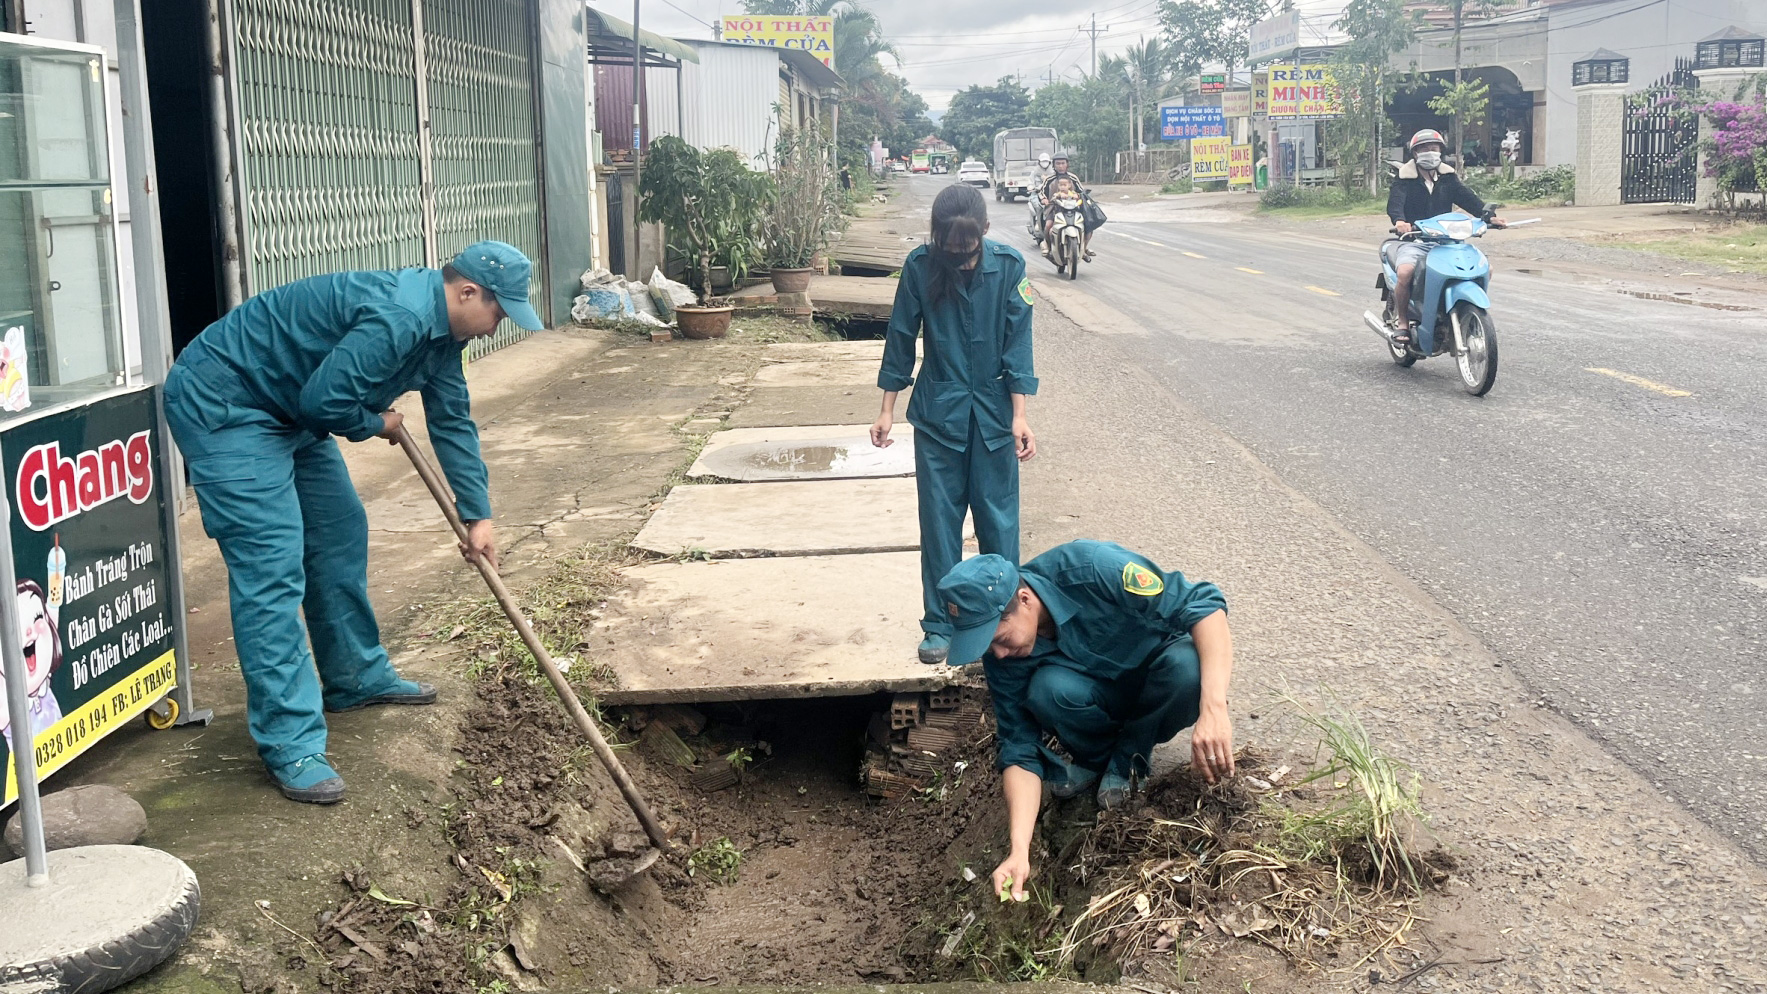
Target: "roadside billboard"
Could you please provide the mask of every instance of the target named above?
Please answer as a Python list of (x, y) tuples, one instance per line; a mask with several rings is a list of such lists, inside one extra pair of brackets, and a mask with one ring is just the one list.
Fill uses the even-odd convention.
[(1215, 94), (1223, 92), (1226, 88), (1227, 84), (1225, 73), (1204, 73), (1199, 76), (1199, 92), (1203, 94)]
[(1254, 73), (1251, 91), (1251, 116), (1255, 118), (1264, 118), (1269, 116), (1269, 82), (1267, 72)]
[(1252, 99), (1252, 91), (1248, 89), (1226, 90), (1222, 95), (1222, 112), (1224, 117), (1230, 119), (1251, 117)]
[(1226, 134), (1225, 121), (1220, 106), (1164, 105), (1160, 107), (1161, 117), (1161, 140), (1172, 141), (1205, 137), (1222, 136)]
[(1224, 137), (1199, 137), (1191, 140), (1191, 157), (1192, 177), (1194, 181), (1203, 181), (1228, 179), (1229, 138)]
[(16, 773), (9, 749), (26, 742), (34, 745), (39, 779), (47, 777), (165, 697), (177, 681), (175, 626), (182, 622), (169, 612), (172, 583), (162, 502), (164, 495), (153, 392), (139, 390), (17, 423), (3, 431), (4, 477), (13, 511), (11, 531), (20, 612), (30, 728), (10, 727), (4, 692), (0, 692), (0, 761), (6, 769), (0, 807), (17, 797)]
[(1244, 186), (1248, 187), (1253, 184), (1254, 174), (1253, 147), (1249, 144), (1235, 144), (1228, 147), (1227, 178), (1229, 187)]
[(832, 69), (833, 65), (833, 16), (782, 16), (738, 14), (723, 16), (720, 40), (727, 42), (799, 49), (809, 51)]
[(1335, 86), (1330, 79), (1330, 67), (1325, 64), (1308, 64), (1296, 66), (1272, 66), (1269, 70), (1269, 116), (1273, 118), (1283, 117), (1318, 118), (1342, 116), (1342, 109)]
[(1299, 47), (1300, 13), (1297, 9), (1280, 13), (1255, 23), (1249, 32), (1248, 63), (1255, 64), (1281, 58), (1293, 53)]

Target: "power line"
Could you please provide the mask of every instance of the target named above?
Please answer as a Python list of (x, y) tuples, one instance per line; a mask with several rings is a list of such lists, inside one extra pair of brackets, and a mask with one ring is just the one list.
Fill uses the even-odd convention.
[(664, 3), (697, 22), (716, 29), (719, 26), (713, 22), (705, 20), (698, 15), (686, 10), (670, 0), (663, 0)]

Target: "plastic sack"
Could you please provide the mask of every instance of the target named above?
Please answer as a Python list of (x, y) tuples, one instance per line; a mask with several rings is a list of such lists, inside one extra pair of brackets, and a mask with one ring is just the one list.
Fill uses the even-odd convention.
[(637, 281), (627, 281), (623, 285), (630, 297), (635, 314), (641, 318), (647, 317), (660, 319), (657, 306), (650, 294), (648, 286), (644, 283)]
[(590, 289), (601, 287), (607, 284), (617, 282), (618, 279), (605, 268), (595, 267), (584, 272), (580, 279), (580, 286), (586, 291)]
[(697, 297), (691, 289), (684, 284), (669, 279), (661, 273), (660, 269), (654, 269), (649, 282), (649, 294), (655, 304), (660, 317), (665, 321), (674, 321), (676, 307), (697, 303)]
[(619, 319), (632, 317), (635, 313), (631, 296), (623, 287), (607, 286), (598, 286), (587, 289), (584, 294), (576, 297), (573, 303), (572, 314), (574, 320), (583, 323), (599, 319)]

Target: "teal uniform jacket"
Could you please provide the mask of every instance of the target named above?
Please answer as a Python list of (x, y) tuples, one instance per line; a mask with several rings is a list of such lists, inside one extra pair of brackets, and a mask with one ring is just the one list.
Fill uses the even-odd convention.
[[(983, 663), (996, 717), (1000, 769), (1017, 766), (1048, 779), (1055, 759), (1041, 744), (1044, 732), (1052, 733), (1077, 753), (1076, 744), (1094, 736), (1095, 729), (1051, 727), (1036, 714), (1058, 710), (1036, 705), (1037, 672), (1046, 668), (1065, 669), (1103, 687), (1131, 681), (1169, 648), (1182, 641), (1194, 670), (1194, 650), (1189, 648), (1189, 631), (1195, 624), (1227, 606), (1222, 592), (1212, 583), (1187, 581), (1180, 572), (1164, 572), (1149, 559), (1112, 542), (1080, 540), (1060, 545), (1020, 566), (1020, 575), (1047, 608), (1058, 632), (1053, 642), (1039, 637), (1029, 658), (1001, 660), (989, 655)], [(1154, 742), (1144, 742), (1129, 750), (1145, 758)], [(1187, 705), (1189, 718), (1195, 720), (1195, 699), (1169, 703)]]
[(227, 400), (266, 412), (284, 424), (361, 443), (384, 429), (382, 414), (401, 394), (420, 389), (429, 437), (455, 495), (462, 518), (469, 521), (491, 518), (488, 482), (462, 364), (466, 344), (451, 337), (441, 271), (415, 268), (398, 271), (354, 271), (311, 277), (253, 296), (200, 334), (179, 360), (189, 367), (205, 356), (221, 360), (236, 377), (241, 394)]
[[(1031, 297), (1023, 257), (1012, 247), (984, 238), (981, 260), (969, 286), (958, 281), (954, 295), (936, 307), (926, 307), (928, 271), (933, 264), (925, 245), (911, 251), (904, 262), (885, 341), (884, 356), (877, 383), (882, 390), (896, 392), (915, 386), (907, 411), (908, 423), (950, 448), (965, 449), (970, 441), (972, 415), (988, 449), (996, 450), (1012, 441), (1012, 394), (1035, 395), (1039, 384), (1033, 370)], [(918, 379), (914, 378), (915, 342), (925, 325), (924, 357)]]

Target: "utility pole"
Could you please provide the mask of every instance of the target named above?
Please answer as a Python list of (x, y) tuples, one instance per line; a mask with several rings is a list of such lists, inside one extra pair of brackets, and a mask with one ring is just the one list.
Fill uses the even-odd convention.
[(1095, 79), (1097, 75), (1097, 64), (1096, 41), (1098, 34), (1109, 31), (1108, 25), (1102, 29), (1097, 26), (1095, 13), (1091, 18), (1091, 28), (1082, 27), (1080, 30), (1089, 34), (1091, 38), (1091, 74)]
[[(633, 176), (634, 204), (641, 204), (641, 195), (639, 191), (642, 175), (643, 136), (643, 74), (644, 50), (641, 41), (640, 19), (641, 15), (641, 0), (633, 0), (633, 54), (634, 58), (633, 77)], [(642, 228), (638, 210), (634, 209), (632, 219), (634, 233), (632, 257), (626, 260), (629, 274), (639, 272), (638, 255), (641, 250)]]

